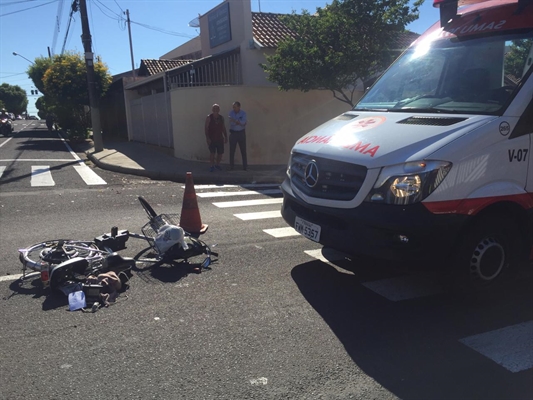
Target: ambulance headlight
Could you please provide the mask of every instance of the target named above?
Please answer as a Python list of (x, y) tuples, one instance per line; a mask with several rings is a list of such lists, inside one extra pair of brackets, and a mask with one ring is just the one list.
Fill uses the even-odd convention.
[(442, 182), (450, 170), (452, 166), (451, 162), (439, 161), (422, 161), (418, 162), (412, 162), (383, 168), (378, 178), (374, 187), (365, 200), (374, 203), (405, 205), (419, 202), (423, 200), (433, 192)]
[(291, 177), (291, 168), (292, 162), (293, 152), (291, 151), (288, 162), (286, 172), (287, 177), (290, 179)]

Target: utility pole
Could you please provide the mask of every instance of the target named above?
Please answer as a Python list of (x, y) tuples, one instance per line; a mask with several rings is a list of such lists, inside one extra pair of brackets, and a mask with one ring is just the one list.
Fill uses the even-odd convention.
[(128, 8), (126, 11), (128, 29), (129, 37), (130, 51), (131, 57), (132, 71), (132, 75), (135, 79), (136, 74), (135, 73), (134, 60), (132, 43), (131, 30), (129, 12)]
[(99, 101), (99, 94), (96, 89), (96, 84), (93, 59), (94, 61), (94, 55), (92, 52), (92, 41), (88, 21), (86, 4), (86, 0), (79, 0), (82, 28), (82, 42), (84, 47), (87, 75), (89, 98), (91, 113), (91, 119), (93, 132), (94, 150), (95, 152), (99, 152), (103, 150), (103, 142), (100, 122)]

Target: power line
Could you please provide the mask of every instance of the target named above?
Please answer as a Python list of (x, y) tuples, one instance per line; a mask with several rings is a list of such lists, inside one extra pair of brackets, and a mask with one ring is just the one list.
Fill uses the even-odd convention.
[(62, 49), (60, 54), (63, 55), (67, 41), (69, 35), (71, 23), (73, 19), (73, 15), (78, 9), (78, 5), (77, 0), (73, 0), (72, 5), (71, 3), (71, 8), (68, 22), (65, 37), (63, 43)]
[[(120, 22), (125, 20), (122, 15), (117, 14), (99, 0), (95, 0), (95, 4), (105, 16), (111, 19), (116, 20)], [(171, 31), (160, 28), (155, 27), (145, 24), (133, 21), (130, 18), (130, 23), (133, 23), (148, 29), (154, 30), (163, 33), (175, 36), (190, 38), (194, 38), (195, 36), (190, 35), (182, 33)], [(110, 16), (96, 4), (97, 2), (114, 14), (114, 16)]]
[(5, 76), (1, 76), (0, 79), (10, 78), (11, 77), (20, 75), (27, 74), (24, 72), (22, 73), (17, 73), (10, 75)]
[(115, 18), (111, 17), (105, 13), (96, 3), (100, 3), (99, 4), (104, 7), (112, 13), (118, 18), (122, 18), (122, 16), (118, 14), (114, 11), (105, 5), (105, 4), (98, 0), (95, 0), (96, 2), (95, 4), (100, 10), (103, 14), (112, 19), (116, 19)]
[(0, 6), (5, 6), (18, 4), (27, 2), (36, 1), (38, 0), (21, 0), (19, 1), (12, 2), (6, 3), (0, 3)]
[(121, 11), (123, 14), (124, 12), (124, 11), (120, 6), (116, 0), (114, 0), (117, 5)]
[(59, 0), (58, 6), (58, 10), (56, 16), (56, 25), (54, 28), (54, 32), (52, 45), (51, 50), (52, 48), (52, 54), (54, 54), (57, 41), (58, 33), (60, 32), (60, 28), (61, 24), (60, 24), (62, 13), (64, 2), (64, 0)]
[(47, 5), (59, 1), (57, 0), (52, 0), (52, 1), (31, 7), (24, 9), (19, 10), (7, 13), (1, 14), (0, 13), (0, 17), (1, 17), (14, 14), (17, 13), (30, 10)]
[(160, 28), (158, 28), (144, 24), (140, 23), (130, 20), (131, 23), (136, 24), (143, 27), (163, 33), (175, 36), (177, 36), (189, 38), (193, 38), (196, 36), (189, 35), (187, 34), (170, 31)]

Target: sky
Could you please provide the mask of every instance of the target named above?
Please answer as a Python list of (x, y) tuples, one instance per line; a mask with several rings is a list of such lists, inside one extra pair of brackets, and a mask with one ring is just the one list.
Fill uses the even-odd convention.
[[(134, 64), (137, 69), (141, 59), (156, 59), (200, 34), (198, 28), (189, 27), (189, 22), (220, 4), (223, 0), (86, 0), (89, 24), (92, 38), (93, 53), (101, 57), (112, 75), (130, 71), (132, 67), (130, 45), (125, 12), (129, 10)], [(19, 86), (28, 93), (28, 114), (37, 115), (35, 103), (38, 96), (32, 96), (30, 91), (36, 89), (26, 73), (33, 60), (38, 57), (48, 57), (49, 48), (52, 54), (60, 54), (64, 51), (84, 52), (81, 40), (81, 20), (79, 12), (74, 13), (70, 19), (72, 0), (0, 0), (0, 82)], [(319, 7), (325, 7), (329, 0), (251, 0), (252, 11), (279, 13), (299, 12), (303, 9), (313, 12)], [(432, 7), (433, 0), (426, 0), (420, 9), (420, 18), (406, 28), (417, 33), (422, 33), (439, 19), (438, 9)]]

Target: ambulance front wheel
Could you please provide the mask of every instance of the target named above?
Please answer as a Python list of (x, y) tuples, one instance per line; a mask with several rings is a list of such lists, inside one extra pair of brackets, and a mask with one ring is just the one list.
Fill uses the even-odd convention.
[(508, 218), (497, 216), (488, 216), (476, 222), (462, 238), (452, 266), (453, 270), (453, 276), (452, 281), (454, 289), (467, 290), (479, 290), (508, 281), (515, 277), (518, 269), (519, 255), (525, 253), (521, 250), (523, 246), (518, 227)]

